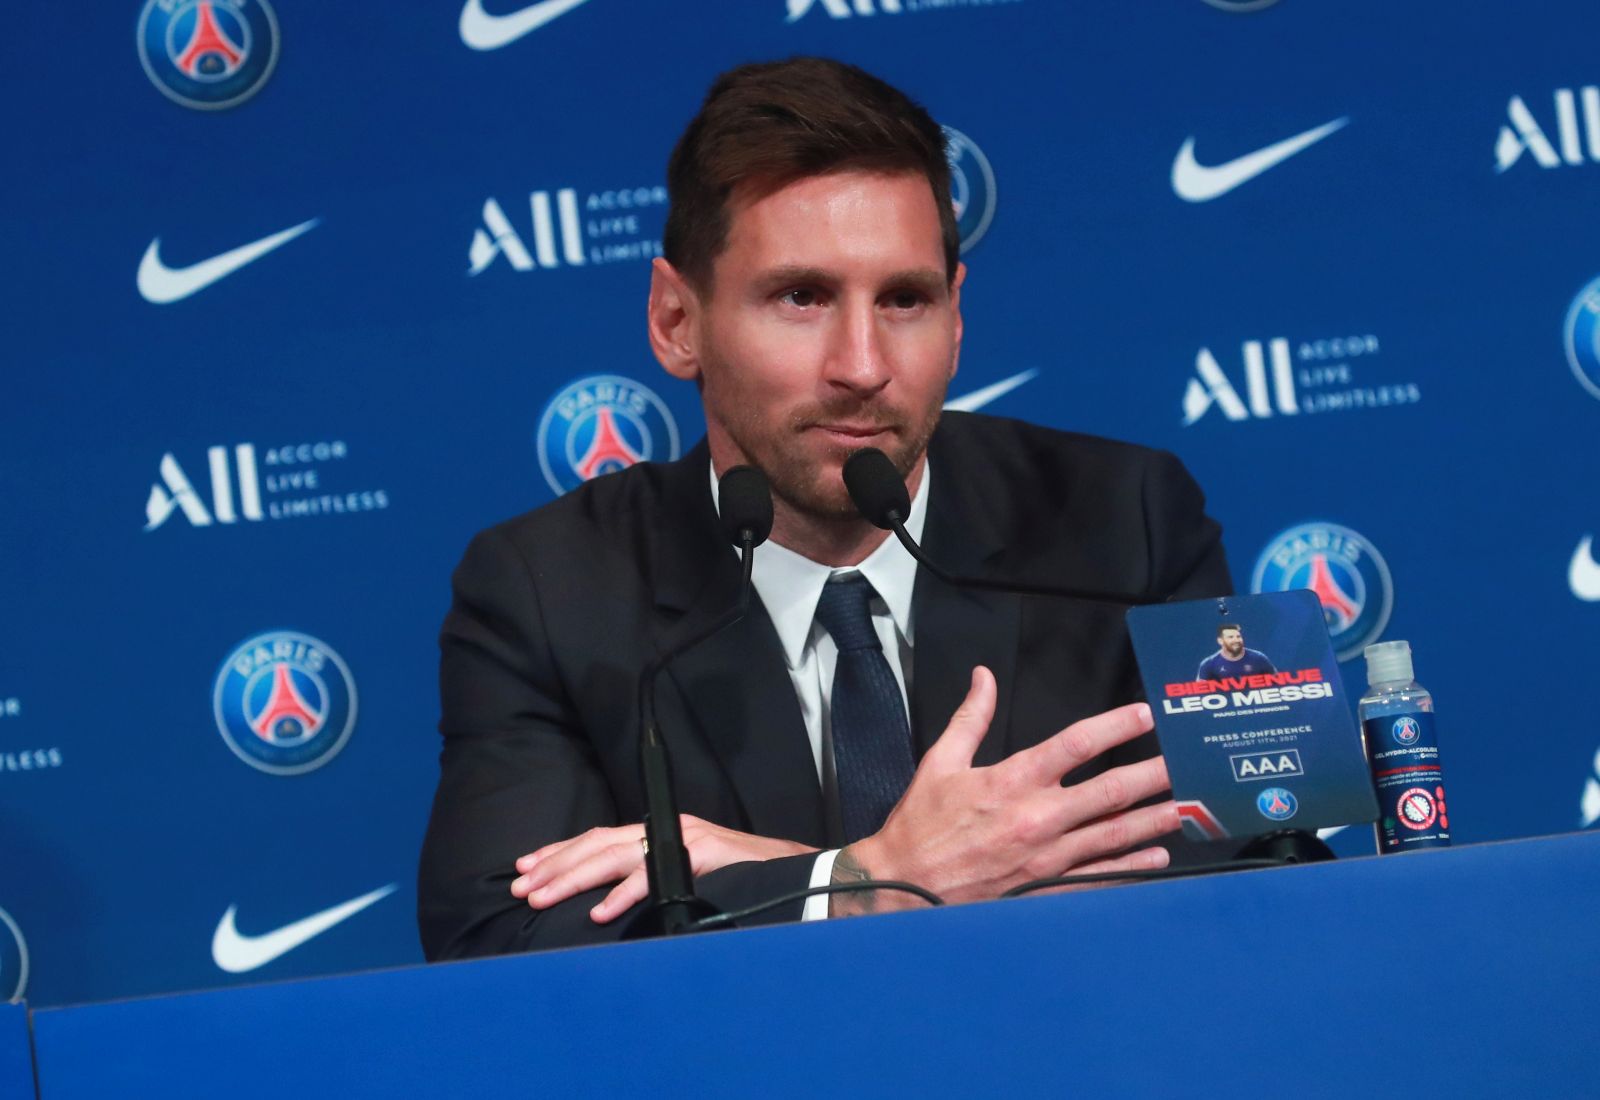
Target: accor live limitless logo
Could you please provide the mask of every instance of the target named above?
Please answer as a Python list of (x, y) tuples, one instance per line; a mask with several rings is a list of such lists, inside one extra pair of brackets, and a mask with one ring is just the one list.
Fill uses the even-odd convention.
[(969, 8), (981, 8), (1019, 2), (1021, 0), (787, 0), (787, 22), (796, 22), (814, 9), (824, 11), (830, 18), (839, 19), (880, 14), (891, 15)]
[[(525, 218), (514, 204), (503, 205), (494, 195), (485, 200), (468, 249), (468, 276), (478, 276), (503, 259), (505, 266), (518, 272), (582, 267), (652, 259), (660, 255), (669, 194), (663, 185), (592, 191), (581, 196), (575, 187), (531, 191)], [(996, 177), (988, 158), (972, 139), (952, 127), (944, 127), (961, 251), (966, 252), (981, 239), (994, 219), (996, 204)]]
[(1382, 347), (1377, 336), (1368, 334), (1293, 342), (1286, 337), (1244, 341), (1241, 351), (1242, 372), (1227, 370), (1208, 346), (1200, 348), (1182, 399), (1183, 424), (1190, 427), (1215, 410), (1224, 420), (1237, 421), (1408, 405), (1420, 402), (1420, 390), (1415, 382), (1365, 384), (1363, 376)]
[(1518, 163), (1526, 152), (1539, 167), (1546, 169), (1600, 162), (1600, 87), (1586, 86), (1580, 89), (1562, 88), (1554, 92), (1554, 110), (1537, 116), (1520, 95), (1512, 95), (1507, 106), (1507, 118), (1500, 128), (1495, 148), (1496, 172), (1503, 173)]
[(526, 216), (514, 216), (492, 195), (483, 204), (480, 224), (475, 230), (468, 249), (469, 276), (479, 275), (500, 259), (517, 272), (653, 259), (661, 254), (660, 238), (667, 201), (666, 187), (657, 185), (588, 192), (581, 200), (577, 189), (534, 190), (529, 196)]
[(22, 717), (22, 704), (19, 698), (12, 696), (0, 696), (0, 728), (7, 736), (0, 743), (0, 775), (12, 773), (40, 772), (62, 767), (64, 762), (62, 750), (57, 746), (39, 745), (16, 747), (11, 721)]
[(203, 496), (172, 452), (164, 453), (158, 465), (159, 480), (151, 485), (145, 508), (147, 533), (162, 526), (178, 514), (194, 527), (368, 512), (388, 508), (390, 499), (384, 489), (347, 490), (330, 483), (326, 468), (349, 458), (349, 447), (342, 441), (267, 446), (259, 455), (254, 443), (210, 447), (206, 452), (209, 494)]

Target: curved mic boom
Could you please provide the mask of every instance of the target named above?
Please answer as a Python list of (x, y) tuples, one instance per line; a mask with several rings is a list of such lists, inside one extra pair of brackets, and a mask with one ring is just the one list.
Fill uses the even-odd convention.
[(910, 513), (909, 495), (901, 474), (883, 452), (875, 448), (864, 448), (853, 453), (843, 465), (843, 479), (852, 501), (865, 519), (883, 529), (892, 531), (914, 559), (941, 580), (956, 586), (1035, 596), (1042, 596), (1138, 606), (1167, 602), (1163, 598), (1064, 587), (1033, 585), (987, 579), (955, 576), (931, 561), (903, 526)]

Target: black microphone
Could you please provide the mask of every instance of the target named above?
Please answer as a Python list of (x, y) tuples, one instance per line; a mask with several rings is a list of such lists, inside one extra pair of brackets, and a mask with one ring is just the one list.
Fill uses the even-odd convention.
[(774, 520), (774, 511), (768, 479), (754, 466), (742, 465), (728, 470), (719, 481), (719, 522), (724, 535), (737, 547), (743, 549), (747, 540), (752, 548), (760, 545), (769, 537)]
[(754, 548), (766, 540), (773, 525), (773, 507), (767, 479), (761, 471), (749, 465), (729, 469), (719, 481), (719, 524), (726, 537), (741, 550), (742, 577), (738, 602), (705, 628), (650, 662), (640, 675), (639, 706), (641, 719), (640, 768), (646, 807), (644, 820), (649, 894), (644, 908), (629, 924), (627, 938), (683, 933), (705, 917), (719, 915), (715, 906), (695, 894), (688, 854), (684, 845), (669, 757), (657, 723), (654, 688), (659, 674), (675, 658), (743, 618), (749, 606)]
[(910, 513), (910, 499), (903, 477), (888, 457), (876, 448), (864, 448), (853, 453), (843, 465), (843, 479), (852, 501), (865, 519), (882, 529), (892, 531), (915, 560), (942, 581), (955, 586), (1025, 595), (1063, 598), (1136, 606), (1165, 603), (1166, 598), (1067, 587), (1026, 584), (987, 578), (964, 577), (951, 574), (932, 561), (903, 526)]

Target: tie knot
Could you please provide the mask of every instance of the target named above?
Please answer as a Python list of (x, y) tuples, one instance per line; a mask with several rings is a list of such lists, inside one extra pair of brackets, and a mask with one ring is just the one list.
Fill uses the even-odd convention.
[(869, 581), (858, 573), (843, 579), (831, 581), (824, 586), (817, 608), (816, 618), (829, 633), (840, 652), (848, 652), (882, 648), (872, 623), (870, 601), (876, 593)]

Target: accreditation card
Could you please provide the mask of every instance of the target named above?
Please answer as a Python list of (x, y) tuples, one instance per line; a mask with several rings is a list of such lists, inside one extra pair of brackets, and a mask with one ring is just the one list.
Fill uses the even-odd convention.
[(1378, 812), (1360, 732), (1345, 692), (1320, 601), (1313, 592), (1302, 590), (1136, 607), (1126, 615), (1137, 660), (1186, 834), (1200, 840), (1251, 836), (1283, 829), (1309, 830), (1374, 821)]

